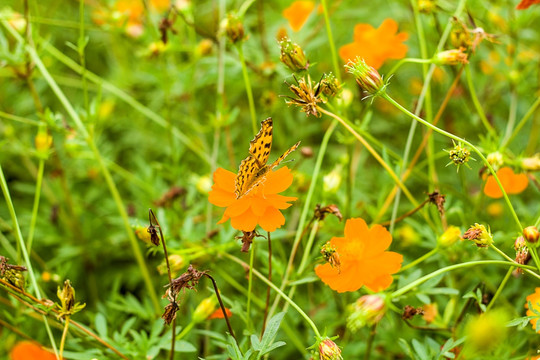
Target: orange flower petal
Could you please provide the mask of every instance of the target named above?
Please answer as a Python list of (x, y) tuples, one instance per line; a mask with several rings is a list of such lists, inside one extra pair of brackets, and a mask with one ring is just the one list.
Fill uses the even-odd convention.
[(234, 192), (236, 174), (223, 168), (217, 168), (213, 175), (213, 179), (214, 183), (218, 185), (221, 189), (232, 189), (231, 193), (232, 192)]
[(285, 219), (280, 211), (272, 207), (268, 207), (265, 212), (263, 216), (262, 215), (258, 221), (259, 225), (266, 231), (271, 232), (275, 231), (278, 228), (285, 224)]
[(287, 202), (298, 200), (297, 199), (296, 197), (290, 197), (274, 194), (270, 194), (272, 195), (265, 195), (265, 199), (274, 207), (281, 210), (285, 209), (293, 205)]
[(531, 6), (535, 4), (540, 4), (540, 0), (523, 0), (517, 5), (516, 9), (521, 10), (527, 9)]
[[(531, 310), (535, 309), (536, 311), (540, 310), (540, 288), (538, 287), (537, 286), (534, 293), (526, 297), (526, 302), (524, 307), (528, 309), (526, 313), (527, 316), (535, 316), (535, 313)], [(531, 323), (533, 327), (533, 329), (537, 330), (537, 323), (538, 319), (531, 319)], [(532, 309), (530, 309), (528, 304), (530, 301)]]
[[(526, 189), (528, 185), (528, 177), (524, 174), (515, 174), (511, 168), (507, 167), (503, 167), (497, 171), (497, 175), (503, 187), (508, 194), (516, 194), (520, 193)], [(495, 179), (492, 175), (488, 175), (486, 183), (484, 187), (484, 194), (489, 197), (497, 199), (503, 197), (503, 194), (497, 183)]]
[(230, 205), (235, 201), (236, 197), (234, 193), (228, 192), (223, 190), (219, 188), (213, 187), (211, 192), (209, 194), (208, 201), (214, 205), (221, 207), (226, 207)]
[(347, 220), (344, 231), (345, 238), (333, 237), (329, 242), (335, 247), (340, 260), (340, 267), (333, 267), (329, 264), (320, 265), (315, 268), (315, 272), (323, 282), (338, 292), (353, 291), (357, 290), (364, 285), (373, 290), (379, 291), (388, 287), (392, 282), (392, 274), (400, 270), (403, 257), (399, 253), (385, 251), (391, 243), (391, 236), (385, 228), (379, 225), (369, 228), (363, 219), (357, 218)]
[(295, 32), (300, 30), (303, 26), (307, 20), (309, 16), (315, 7), (315, 3), (312, 1), (294, 1), (291, 5), (282, 12), (283, 17), (287, 19), (291, 27)]
[(392, 19), (385, 19), (378, 29), (373, 28), (370, 24), (357, 24), (354, 29), (353, 42), (342, 46), (339, 50), (340, 57), (346, 62), (353, 60), (357, 57), (363, 58), (366, 63), (377, 69), (388, 59), (400, 59), (404, 57), (408, 49), (407, 45), (401, 43), (408, 39), (408, 35), (404, 32), (397, 34), (398, 24)]
[(293, 177), (290, 169), (286, 167), (283, 167), (275, 171), (270, 172), (267, 176), (264, 186), (263, 191), (265, 195), (272, 194), (276, 194), (285, 190), (291, 185), (293, 181)]
[(34, 342), (26, 341), (21, 341), (14, 346), (11, 351), (11, 360), (32, 360), (36, 359), (43, 360), (55, 360), (56, 358), (54, 354), (44, 349), (38, 344)]
[(230, 217), (234, 217), (239, 215), (243, 213), (250, 208), (252, 203), (252, 199), (247, 197), (244, 197), (234, 202), (230, 205), (229, 205), (225, 211), (225, 215), (229, 216)]
[(271, 204), (267, 199), (261, 198), (259, 198), (255, 201), (251, 201), (251, 208), (255, 215), (259, 217), (263, 215), (268, 207), (272, 205)]
[(257, 224), (258, 219), (250, 209), (237, 216), (231, 218), (231, 226), (236, 229), (242, 231), (253, 231)]

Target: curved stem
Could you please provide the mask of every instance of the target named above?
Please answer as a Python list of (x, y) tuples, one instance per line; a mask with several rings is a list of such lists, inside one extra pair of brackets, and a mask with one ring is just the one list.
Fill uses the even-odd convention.
[(408, 264), (400, 269), (398, 272), (399, 273), (400, 273), (407, 270), (408, 269), (415, 266), (420, 263), (426, 260), (437, 253), (439, 249), (440, 248), (436, 247), (431, 250), (417, 259)]
[[(311, 208), (311, 202), (316, 186), (322, 164), (330, 138), (337, 125), (337, 120), (334, 120), (326, 131), (321, 144), (313, 171), (312, 178), (306, 197), (293, 243), (292, 249), (284, 275), (280, 285), (280, 290), (283, 291), (286, 286), (293, 268), (296, 251), (302, 238), (303, 232), (308, 215)], [(276, 297), (269, 313), (269, 317), (271, 318), (279, 303), (279, 297)]]
[(497, 183), (503, 194), (506, 203), (521, 233), (524, 230), (515, 211), (508, 197), (508, 196), (494, 170), (491, 165), (477, 147), (471, 143), (457, 136), (439, 128), (435, 126), (414, 114), (410, 112), (393, 99), (385, 92), (381, 96), (387, 100), (403, 112), (414, 119), (426, 126), (432, 129), (440, 134), (467, 145), (480, 157), (486, 166), (494, 177)]
[[(311, 319), (299, 306), (274, 284), (266, 279), (266, 277), (259, 272), (253, 268), (253, 273), (262, 281), (269, 286), (281, 297), (293, 307), (305, 320), (313, 330), (317, 339), (321, 338), (320, 332), (315, 324)], [(236, 257), (231, 255), (227, 253), (224, 253), (224, 257), (225, 256), (230, 259), (244, 267), (249, 265)]]
[(253, 96), (251, 85), (243, 52), (242, 42), (238, 42), (237, 49), (239, 54), (239, 58), (241, 63), (243, 78), (246, 90), (250, 112), (252, 127), (255, 136), (257, 133), (258, 128), (257, 125), (257, 119), (255, 110), (255, 106)]
[[(492, 243), (490, 246), (491, 248), (501, 255), (501, 256), (509, 261), (515, 263), (513, 264), (518, 264), (515, 260), (511, 258), (502, 251), (499, 249)], [(534, 267), (528, 267), (530, 268), (526, 268), (523, 270), (533, 276), (538, 277), (536, 278), (540, 279), (540, 275), (539, 275), (529, 269), (536, 270)]]
[(467, 82), (469, 89), (470, 95), (476, 110), (484, 126), (489, 133), (493, 138), (496, 138), (496, 134), (495, 131), (489, 122), (481, 105), (479, 101), (475, 90), (474, 83), (470, 70), (470, 66), (466, 66), (466, 74)]
[(330, 22), (328, 11), (327, 2), (326, 0), (321, 0), (321, 5), (322, 5), (325, 23), (328, 39), (328, 43), (330, 48), (335, 75), (338, 80), (341, 81), (341, 72), (339, 66), (337, 55)]
[(403, 65), (407, 63), (411, 63), (428, 64), (432, 63), (432, 59), (409, 58), (408, 58), (406, 58), (399, 60), (391, 69), (391, 70), (386, 73), (387, 78), (388, 78), (394, 75), (397, 70)]
[(418, 206), (418, 202), (414, 198), (412, 195), (401, 181), (390, 167), (362, 136), (355, 131), (347, 122), (337, 115), (322, 108), (317, 108), (320, 112), (329, 116), (337, 120), (362, 144), (379, 163), (383, 167), (398, 186), (402, 189), (404, 193), (408, 198), (414, 206)]
[(486, 309), (486, 313), (492, 307), (506, 285), (515, 267), (511, 267), (507, 272), (490, 302), (487, 306)]
[(250, 312), (251, 306), (252, 291), (253, 277), (253, 269), (255, 249), (255, 241), (253, 241), (251, 245), (250, 252), (249, 272), (248, 279), (248, 289), (246, 309), (246, 324), (248, 331), (252, 331), (253, 325), (251, 321), (251, 310)]
[(513, 267), (519, 267), (525, 269), (534, 269), (534, 267), (527, 266), (510, 262), (498, 260), (481, 260), (479, 261), (474, 261), (457, 264), (449, 266), (442, 268), (422, 277), (395, 291), (390, 295), (391, 298), (395, 298), (403, 295), (409, 291), (415, 288), (430, 279), (445, 273), (451, 271), (464, 268), (481, 265), (501, 265)]
[(508, 145), (515, 137), (526, 123), (529, 119), (535, 112), (540, 105), (540, 97), (537, 98), (537, 99), (529, 109), (527, 112), (519, 122), (514, 129), (512, 133), (503, 143), (501, 147), (501, 152), (505, 151), (504, 150)]

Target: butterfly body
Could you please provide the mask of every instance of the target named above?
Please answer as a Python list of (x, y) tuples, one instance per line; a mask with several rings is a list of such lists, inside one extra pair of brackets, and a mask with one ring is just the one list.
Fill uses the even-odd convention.
[(273, 125), (272, 118), (268, 118), (261, 122), (261, 129), (252, 141), (250, 141), (249, 156), (244, 159), (240, 164), (238, 172), (235, 181), (235, 194), (237, 199), (247, 194), (266, 179), (266, 175), (276, 167), (292, 152), (299, 146), (300, 142), (296, 143), (275, 161), (271, 164), (267, 165), (268, 160), (272, 145)]

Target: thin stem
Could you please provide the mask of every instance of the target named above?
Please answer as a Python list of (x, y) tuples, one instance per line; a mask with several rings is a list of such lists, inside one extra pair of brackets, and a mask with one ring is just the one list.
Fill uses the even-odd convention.
[(371, 355), (371, 351), (376, 333), (377, 322), (370, 327), (370, 329), (369, 336), (367, 342), (366, 348), (366, 352), (364, 358), (364, 360), (369, 360)]
[[(326, 131), (320, 146), (311, 178), (312, 179), (307, 193), (305, 201), (295, 235), (295, 240), (294, 238), (292, 249), (284, 275), (280, 285), (280, 289), (282, 292), (287, 285), (294, 264), (294, 260), (297, 249), (302, 238), (303, 232), (309, 211), (311, 210), (311, 202), (317, 183), (323, 159), (327, 149), (327, 146), (331, 136), (337, 125), (337, 120), (334, 120)], [(279, 303), (280, 298), (276, 297), (269, 313), (269, 317), (271, 318)]]
[(341, 81), (341, 74), (339, 66), (337, 54), (333, 37), (332, 32), (328, 11), (327, 2), (326, 0), (322, 0), (321, 3), (323, 10), (325, 23), (328, 39), (328, 43), (330, 48), (335, 75), (338, 80)]
[(68, 331), (69, 326), (70, 318), (69, 316), (66, 316), (64, 324), (64, 328), (63, 331), (60, 345), (59, 350), (59, 354), (60, 360), (64, 359), (63, 358), (63, 352)]
[[(311, 319), (299, 306), (274, 284), (266, 279), (266, 277), (259, 272), (253, 268), (253, 273), (262, 281), (272, 288), (275, 292), (287, 302), (302, 316), (312, 329), (314, 332), (317, 339), (321, 338), (320, 332), (314, 323)], [(249, 265), (236, 257), (226, 253), (223, 255), (244, 267)]]
[(540, 97), (537, 98), (537, 99), (522, 118), (514, 129), (512, 134), (507, 138), (503, 141), (503, 143), (501, 147), (501, 152), (506, 148), (511, 141), (515, 138), (522, 128), (535, 112), (540, 105)]
[(414, 198), (412, 195), (401, 181), (390, 167), (362, 136), (355, 131), (347, 122), (337, 115), (322, 108), (318, 108), (320, 112), (329, 116), (337, 120), (362, 144), (379, 163), (383, 167), (398, 186), (402, 189), (404, 193), (408, 198), (414, 206), (418, 206), (418, 202)]
[(117, 207), (124, 224), (131, 246), (145, 282), (150, 297), (156, 311), (160, 311), (159, 301), (148, 271), (147, 267), (137, 241), (131, 227), (128, 216), (126, 212), (126, 208), (104, 160), (96, 146), (93, 139), (87, 130), (79, 116), (67, 98), (58, 86), (48, 71), (35, 50), (27, 45), (26, 49), (30, 55), (50, 87), (75, 123), (79, 131), (86, 141), (93, 153), (94, 157), (98, 162), (99, 166), (109, 188), (109, 190)]
[(252, 295), (253, 273), (253, 269), (255, 249), (255, 241), (253, 241), (251, 245), (250, 252), (249, 272), (248, 279), (248, 289), (246, 309), (246, 321), (247, 329), (251, 331), (253, 326), (252, 322), (251, 321), (251, 301)]
[(34, 199), (31, 218), (29, 232), (27, 238), (27, 249), (30, 254), (31, 252), (35, 230), (39, 207), (43, 179), (44, 171), (44, 166), (45, 160), (41, 157), (38, 164), (38, 170), (36, 180)]
[(490, 302), (486, 308), (486, 312), (493, 306), (498, 297), (502, 292), (502, 291), (506, 285), (514, 269), (514, 267), (510, 267), (512, 268), (509, 268), (505, 276), (499, 286)]
[(258, 127), (257, 126), (257, 119), (251, 84), (248, 73), (243, 51), (242, 42), (238, 42), (237, 48), (239, 55), (240, 62), (241, 62), (243, 78), (246, 90), (250, 112), (252, 127), (254, 134), (257, 134)]
[(403, 65), (407, 63), (432, 64), (433, 60), (431, 59), (410, 58), (405, 58), (400, 60), (391, 68), (392, 69), (385, 74), (388, 78), (394, 74), (395, 74), (398, 69)]
[[(268, 281), (272, 283), (272, 249), (270, 232), (267, 232), (268, 248)], [(267, 318), (269, 309), (270, 297), (270, 291), (271, 289), (268, 285), (267, 290), (265, 306), (263, 321), (263, 323), (261, 333), (261, 339), (266, 327)]]
[(210, 275), (206, 273), (204, 273), (205, 276), (209, 278), (212, 282), (215, 292), (217, 298), (219, 303), (227, 325), (229, 332), (231, 335), (235, 340), (237, 342), (234, 332), (231, 325), (224, 305), (215, 279)]
[[(511, 258), (502, 251), (499, 249), (492, 243), (490, 246), (490, 247), (502, 256), (502, 257), (515, 264), (518, 264), (515, 260)], [(529, 268), (525, 268), (524, 271), (537, 278), (540, 279), (540, 275), (530, 270), (538, 270), (533, 267), (527, 267)]]
[(494, 170), (491, 165), (487, 160), (480, 150), (471, 143), (459, 137), (439, 128), (410, 112), (390, 97), (387, 93), (383, 93), (381, 96), (390, 102), (399, 109), (406, 114), (421, 123), (439, 133), (452, 139), (465, 144), (471, 148), (482, 160), (489, 170), (494, 177), (497, 183), (503, 194), (506, 203), (510, 210), (515, 221), (521, 233), (523, 228), (515, 211), (508, 197), (508, 196)]
[(417, 259), (408, 264), (400, 269), (398, 273), (400, 273), (409, 269), (413, 267), (426, 260), (437, 253), (439, 249), (440, 248), (436, 247), (431, 250)]
[(489, 122), (481, 105), (479, 101), (475, 90), (474, 83), (470, 70), (470, 66), (466, 66), (466, 76), (467, 82), (469, 89), (470, 95), (476, 110), (484, 126), (489, 133), (493, 138), (496, 138), (496, 134), (495, 131)]
[[(41, 292), (38, 286), (33, 268), (25, 242), (24, 242), (13, 203), (10, 194), (4, 175), (1, 163), (0, 166), (0, 184), (13, 224), (13, 231), (23, 255), (24, 260), (28, 269), (29, 276), (37, 298), (42, 298)], [(54, 353), (58, 359), (58, 353), (53, 335), (45, 315), (42, 315), (43, 322), (50, 340)]]
[(503, 138), (501, 142), (501, 144), (506, 143), (507, 141), (510, 137), (516, 121), (516, 117), (518, 100), (518, 96), (515, 90), (512, 90), (510, 96), (510, 106), (508, 119), (504, 137)]
[(481, 260), (479, 261), (474, 261), (468, 262), (452, 265), (442, 268), (424, 276), (393, 292), (390, 296), (392, 298), (396, 298), (403, 295), (409, 291), (414, 289), (423, 283), (430, 279), (440, 275), (454, 270), (481, 265), (502, 265), (512, 267), (519, 267), (525, 269), (534, 269), (534, 267), (529, 266), (505, 261), (497, 260)]

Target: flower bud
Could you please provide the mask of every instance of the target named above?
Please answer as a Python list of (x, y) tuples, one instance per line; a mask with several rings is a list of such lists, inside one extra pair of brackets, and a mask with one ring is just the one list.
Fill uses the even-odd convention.
[(357, 301), (348, 307), (351, 313), (347, 319), (347, 327), (354, 332), (358, 330), (358, 329), (367, 325), (373, 325), (379, 322), (386, 312), (386, 306), (384, 298), (379, 295), (364, 295), (357, 300)]
[(452, 245), (460, 239), (461, 239), (461, 232), (459, 228), (455, 226), (449, 226), (446, 230), (437, 240), (439, 246), (444, 247), (448, 247)]
[(195, 310), (192, 317), (192, 321), (196, 323), (201, 322), (205, 320), (216, 310), (217, 306), (216, 295), (212, 295), (202, 300)]
[(327, 338), (326, 338), (319, 343), (319, 359), (322, 360), (343, 360), (342, 356), (341, 355), (341, 350), (331, 339)]
[(134, 227), (134, 231), (137, 238), (148, 244), (151, 244), (151, 234), (147, 231), (147, 227), (139, 225), (135, 226)]
[(362, 91), (370, 96), (377, 96), (380, 92), (384, 92), (386, 86), (381, 76), (376, 69), (366, 64), (364, 60), (359, 57), (357, 57), (355, 61), (349, 61), (345, 66), (348, 72), (354, 76), (356, 81), (360, 87)]
[(60, 287), (58, 287), (57, 292), (57, 296), (60, 300), (62, 305), (61, 306), (62, 310), (68, 312), (70, 312), (75, 304), (75, 291), (73, 287), (71, 285), (69, 280), (65, 280), (63, 289), (60, 289)]
[(202, 39), (198, 44), (195, 51), (199, 56), (207, 56), (211, 54), (213, 48), (213, 44), (212, 40), (208, 39)]
[(244, 40), (245, 36), (243, 24), (237, 16), (232, 14), (229, 14), (225, 23), (225, 32), (230, 41), (234, 44), (240, 41)]
[(468, 56), (463, 47), (458, 48), (460, 49), (453, 49), (440, 52), (436, 54), (433, 58), (433, 63), (440, 65), (451, 65), (468, 64)]
[(305, 70), (309, 69), (309, 63), (301, 47), (297, 44), (292, 42), (289, 38), (285, 37), (284, 39), (279, 42), (280, 48), (280, 61), (286, 65), (290, 69), (294, 72)]
[[(527, 264), (531, 257), (531, 255), (527, 246), (527, 244), (523, 236), (520, 236), (515, 240), (514, 247), (516, 251), (516, 256), (515, 261), (520, 264), (524, 265)], [(518, 275), (523, 272), (523, 268), (517, 268), (514, 272)]]
[(466, 148), (464, 147), (460, 144), (454, 144), (454, 148), (453, 149), (449, 151), (449, 156), (451, 160), (451, 163), (455, 164), (457, 166), (462, 165), (468, 162), (470, 158), (470, 151)]
[(496, 151), (498, 152), (494, 152), (487, 155), (486, 158), (489, 164), (496, 170), (497, 170), (502, 166), (504, 162), (503, 156), (500, 152)]
[(533, 244), (537, 244), (539, 239), (540, 235), (538, 228), (535, 226), (527, 226), (523, 231), (523, 236), (528, 243)]
[(430, 14), (433, 13), (437, 6), (435, 2), (435, 0), (418, 0), (418, 8), (419, 12), (426, 14)]
[(39, 131), (35, 138), (34, 139), (35, 146), (37, 151), (40, 152), (44, 152), (48, 151), (52, 144), (52, 137), (45, 131)]
[(489, 247), (493, 243), (493, 239), (492, 235), (489, 230), (487, 230), (485, 226), (477, 223), (475, 225), (470, 227), (463, 235), (463, 239), (468, 240), (474, 241), (477, 246), (482, 248)]
[(328, 97), (333, 97), (339, 93), (341, 85), (340, 86), (339, 80), (331, 73), (329, 73), (324, 75), (318, 86), (319, 86), (322, 93)]
[[(186, 264), (186, 260), (180, 255), (176, 254), (168, 255), (168, 259), (172, 277), (177, 277), (178, 273), (184, 268)], [(162, 261), (162, 262), (157, 268), (159, 274), (162, 275), (167, 274), (167, 265), (165, 261)]]
[(526, 171), (539, 171), (540, 169), (540, 153), (536, 153), (533, 157), (523, 158), (521, 161), (521, 168)]

